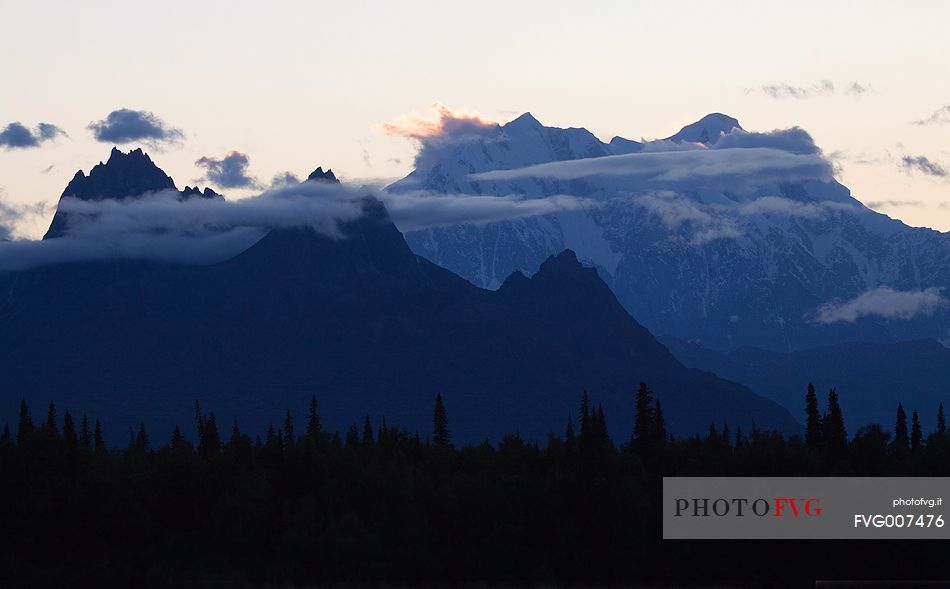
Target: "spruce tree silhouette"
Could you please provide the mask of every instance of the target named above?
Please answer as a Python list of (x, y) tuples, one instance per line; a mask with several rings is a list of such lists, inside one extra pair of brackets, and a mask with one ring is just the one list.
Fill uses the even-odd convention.
[(90, 428), (88, 417), (85, 412), (83, 414), (80, 427), (79, 441), (83, 448), (90, 451), (92, 448), (92, 434)]
[(57, 413), (55, 403), (51, 401), (48, 407), (47, 418), (43, 425), (43, 429), (48, 436), (55, 437), (59, 435), (59, 430), (58, 426)]
[(135, 449), (141, 452), (148, 452), (150, 449), (150, 439), (146, 431), (144, 422), (140, 422), (140, 426), (135, 439)]
[(822, 443), (822, 420), (819, 408), (818, 400), (813, 383), (809, 383), (807, 388), (805, 404), (806, 420), (805, 442), (811, 448), (816, 449), (821, 447)]
[(829, 390), (827, 401), (827, 411), (823, 419), (824, 439), (826, 445), (830, 453), (836, 458), (841, 455), (848, 443), (848, 439), (842, 410), (839, 401), (838, 395), (834, 387)]
[(321, 420), (318, 411), (318, 403), (314, 394), (310, 399), (307, 427), (307, 434), (312, 440), (316, 440), (322, 432)]
[(652, 393), (644, 382), (640, 382), (636, 393), (635, 402), (635, 414), (634, 427), (631, 440), (634, 446), (640, 453), (645, 455), (649, 450), (650, 441), (653, 437), (655, 426), (653, 398)]
[(913, 451), (918, 451), (922, 448), (923, 433), (919, 418), (918, 412), (915, 408), (912, 413), (911, 427), (910, 446)]
[(585, 439), (585, 433), (589, 438), (590, 432), (590, 401), (588, 393), (585, 389), (582, 393), (579, 412), (579, 433), (581, 438)]
[(575, 440), (575, 432), (574, 432), (572, 416), (569, 413), (567, 420), (567, 424), (565, 432), (565, 441), (569, 448), (574, 446)]
[(62, 437), (67, 448), (72, 449), (78, 446), (79, 441), (72, 416), (69, 411), (65, 411), (63, 417), (63, 424)]
[(19, 446), (24, 445), (34, 433), (34, 429), (32, 417), (29, 408), (25, 399), (21, 400), (19, 413), (18, 426), (16, 437), (16, 441)]
[(356, 423), (350, 425), (347, 431), (345, 443), (345, 447), (349, 449), (353, 450), (357, 449), (360, 445), (359, 432)]
[(946, 439), (947, 435), (947, 424), (944, 409), (943, 403), (941, 402), (938, 407), (936, 433), (938, 437), (942, 439)]
[(203, 425), (201, 426), (202, 434), (199, 447), (199, 452), (202, 456), (209, 457), (215, 456), (220, 453), (221, 447), (221, 438), (217, 426), (214, 412), (209, 412), (208, 416), (203, 421)]
[(284, 447), (292, 447), (296, 441), (293, 419), (292, 415), (289, 409), (286, 409), (283, 431)]
[(451, 433), (449, 427), (448, 413), (444, 405), (441, 393), (438, 393), (435, 400), (435, 404), (433, 414), (433, 440), (434, 444), (437, 448), (446, 449), (451, 446)]
[(180, 428), (176, 423), (171, 437), (170, 444), (171, 449), (175, 450), (179, 450), (185, 447), (185, 441), (180, 429)]
[(901, 402), (899, 403), (896, 412), (896, 418), (893, 445), (894, 450), (896, 454), (901, 455), (905, 453), (909, 448), (910, 442), (908, 433), (907, 418), (905, 410)]
[(374, 443), (374, 432), (372, 424), (369, 415), (367, 414), (364, 419), (363, 431), (362, 438), (362, 446), (372, 446)]
[(103, 430), (99, 418), (96, 419), (93, 436), (93, 451), (97, 454), (104, 454), (107, 450), (103, 435)]

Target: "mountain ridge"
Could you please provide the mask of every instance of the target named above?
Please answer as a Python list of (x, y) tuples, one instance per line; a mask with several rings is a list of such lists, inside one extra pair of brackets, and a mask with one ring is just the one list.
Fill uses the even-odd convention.
[[(724, 351), (747, 345), (777, 350), (793, 350), (825, 343), (865, 340), (884, 342), (920, 338), (950, 338), (950, 309), (945, 305), (930, 313), (899, 320), (878, 309), (853, 321), (817, 322), (818, 311), (827, 305), (844, 305), (883, 285), (910, 296), (931, 287), (950, 291), (950, 236), (914, 228), (864, 207), (833, 175), (833, 168), (808, 133), (798, 127), (766, 132), (745, 131), (734, 118), (714, 112), (666, 139), (635, 145), (616, 138), (607, 145), (586, 132), (542, 126), (529, 133), (515, 133), (502, 126), (474, 137), (445, 138), (421, 149), (415, 171), (388, 188), (394, 194), (415, 190), (455, 195), (464, 194), (531, 199), (565, 195), (596, 200), (598, 207), (495, 223), (434, 228), (406, 233), (413, 251), (485, 288), (497, 288), (513, 270), (529, 273), (549, 255), (570, 247), (585, 263), (595, 266), (629, 312), (655, 333), (668, 334)], [(700, 139), (704, 128), (709, 141), (703, 148), (681, 139)], [(485, 172), (515, 170), (500, 176)]]
[[(279, 423), (285, 409), (301, 411), (312, 394), (317, 394), (328, 427), (342, 429), (365, 414), (424, 432), (431, 423), (431, 400), (442, 391), (459, 441), (478, 441), (518, 430), (529, 440), (560, 432), (585, 388), (606, 409), (615, 440), (625, 440), (632, 425), (632, 395), (639, 380), (649, 382), (663, 402), (671, 431), (681, 435), (706, 430), (710, 421), (748, 427), (752, 422), (792, 433), (800, 428), (788, 411), (741, 386), (683, 366), (642, 326), (625, 311), (594, 270), (583, 267), (571, 251), (550, 258), (529, 278), (515, 279), (502, 291), (486, 291), (413, 253), (380, 201), (368, 196), (361, 201), (363, 215), (339, 225), (339, 236), (329, 237), (308, 227), (272, 229), (251, 247), (226, 261), (200, 266), (132, 260), (105, 260), (44, 266), (0, 275), (0, 345), (12, 351), (0, 359), (6, 382), (2, 405), (13, 411), (22, 395), (37, 407), (53, 399), (61, 406), (132, 426), (143, 420), (152, 431), (164, 432), (188, 421), (195, 398), (223, 420), (239, 419), (244, 429), (263, 431), (269, 420)], [(56, 370), (48, 370), (48, 358), (56, 358)]]

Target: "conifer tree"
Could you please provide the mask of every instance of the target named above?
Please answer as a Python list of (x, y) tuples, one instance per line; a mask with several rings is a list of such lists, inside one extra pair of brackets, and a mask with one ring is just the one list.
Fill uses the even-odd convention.
[(818, 399), (813, 384), (809, 383), (807, 388), (805, 409), (806, 415), (806, 422), (805, 441), (808, 446), (812, 448), (817, 448), (821, 446), (822, 442), (822, 419), (819, 410)]
[(7, 446), (11, 444), (13, 440), (11, 432), (8, 424), (5, 424), (2, 435), (0, 435), (0, 446)]
[(316, 439), (322, 431), (322, 427), (320, 417), (318, 411), (318, 404), (315, 395), (311, 397), (309, 409), (307, 428), (307, 435), (312, 439)]
[(97, 418), (94, 426), (93, 443), (93, 449), (95, 453), (100, 454), (106, 452), (106, 446), (104, 440), (102, 428), (99, 418)]
[(240, 444), (242, 436), (237, 419), (235, 418), (232, 425), (231, 436), (230, 434), (229, 445), (233, 447)]
[(203, 420), (203, 435), (200, 441), (199, 452), (204, 456), (214, 456), (220, 453), (221, 447), (221, 438), (216, 424), (216, 420), (214, 412), (209, 412), (207, 418)]
[(609, 443), (609, 436), (607, 430), (605, 414), (601, 405), (598, 405), (598, 407), (592, 418), (592, 428), (594, 432), (594, 438), (598, 443), (603, 444)]
[(582, 392), (581, 401), (581, 405), (579, 411), (579, 434), (582, 440), (589, 436), (590, 432), (589, 430), (590, 426), (590, 399), (586, 390)]
[(267, 431), (265, 437), (265, 446), (270, 447), (274, 447), (279, 446), (278, 433), (273, 424), (274, 423), (269, 423)]
[(362, 438), (362, 444), (365, 446), (369, 446), (373, 445), (374, 441), (374, 432), (369, 415), (367, 414), (364, 419), (364, 422)]
[(644, 382), (641, 382), (636, 393), (635, 408), (636, 412), (632, 440), (636, 448), (642, 452), (648, 450), (649, 441), (653, 435), (655, 422), (654, 417), (654, 410), (652, 393)]
[(573, 421), (571, 415), (569, 414), (567, 419), (567, 423), (565, 435), (565, 440), (568, 446), (572, 446), (575, 440), (575, 434), (573, 426)]
[(293, 419), (291, 412), (287, 408), (285, 416), (283, 431), (283, 438), (285, 447), (292, 447), (295, 442), (295, 435)]
[(135, 438), (135, 449), (141, 452), (148, 452), (150, 445), (150, 441), (143, 422), (140, 422), (140, 426), (137, 434)]
[(354, 422), (350, 426), (347, 431), (345, 443), (345, 447), (349, 449), (355, 449), (359, 447), (359, 434), (357, 426)]
[(441, 393), (437, 393), (433, 414), (433, 439), (434, 443), (437, 448), (449, 448), (451, 445), (451, 435), (447, 411), (444, 405)]
[(901, 453), (905, 451), (909, 448), (909, 439), (906, 413), (902, 403), (899, 403), (897, 408), (896, 415), (895, 431), (893, 445), (896, 452)]
[(915, 408), (912, 413), (910, 443), (911, 449), (916, 451), (920, 449), (922, 445), (923, 435), (918, 413)]
[(26, 400), (22, 398), (21, 402), (19, 415), (18, 428), (16, 438), (17, 444), (21, 446), (31, 437), (34, 432), (34, 428), (32, 419)]
[(941, 402), (938, 407), (937, 420), (937, 426), (936, 433), (941, 439), (945, 439), (947, 435), (947, 425), (945, 416), (944, 411), (943, 403)]
[(43, 425), (43, 429), (51, 436), (55, 436), (59, 434), (57, 415), (55, 404), (51, 401), (48, 407), (47, 417), (46, 421)]
[(204, 436), (205, 420), (200, 408), (200, 403), (197, 399), (195, 402), (195, 418), (198, 444), (200, 450)]
[(87, 414), (83, 413), (80, 429), (79, 440), (81, 445), (89, 451), (92, 447), (92, 436)]
[(68, 447), (73, 448), (78, 445), (78, 439), (73, 419), (69, 411), (65, 411), (63, 419), (63, 438)]
[(823, 420), (824, 439), (829, 448), (838, 451), (844, 448), (847, 444), (848, 440), (843, 417), (836, 389), (833, 388), (829, 390), (827, 402), (827, 412)]
[(179, 450), (185, 446), (185, 441), (181, 432), (180, 427), (176, 424), (171, 437), (170, 445), (171, 449), (175, 450)]

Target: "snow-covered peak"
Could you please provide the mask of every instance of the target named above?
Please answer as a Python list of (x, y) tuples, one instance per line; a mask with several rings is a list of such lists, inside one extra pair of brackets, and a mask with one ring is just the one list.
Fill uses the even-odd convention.
[(677, 133), (667, 138), (667, 140), (676, 142), (715, 143), (723, 135), (731, 133), (733, 129), (743, 130), (737, 119), (721, 113), (712, 113), (705, 116), (696, 122), (685, 126)]

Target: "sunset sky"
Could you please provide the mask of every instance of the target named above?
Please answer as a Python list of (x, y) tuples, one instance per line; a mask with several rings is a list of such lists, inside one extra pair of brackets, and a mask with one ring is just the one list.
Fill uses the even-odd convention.
[[(303, 177), (319, 164), (350, 180), (393, 179), (412, 171), (415, 141), (387, 130), (387, 123), (434, 116), (433, 102), (502, 122), (529, 110), (545, 125), (586, 127), (604, 141), (618, 134), (631, 139), (665, 137), (711, 111), (734, 115), (748, 131), (803, 126), (840, 168), (838, 176), (864, 204), (915, 225), (950, 231), (950, 40), (946, 33), (950, 4), (939, 2), (878, 3), (874, 2), (648, 2), (481, 2), (477, 5), (440, 2), (273, 2), (168, 2), (157, 4), (122, 2), (73, 3), (0, 1), (0, 81), (0, 198), (15, 205), (53, 203), (74, 173), (107, 158), (113, 143), (124, 149), (143, 146), (180, 187), (221, 172), (225, 156), (235, 150), (248, 158), (246, 175), (263, 187), (285, 171)], [(163, 137), (125, 142), (109, 114), (122, 109), (153, 114)], [(19, 219), (18, 236), (39, 237), (48, 223), (52, 208)], [(212, 184), (231, 198), (252, 194), (256, 189)]]

